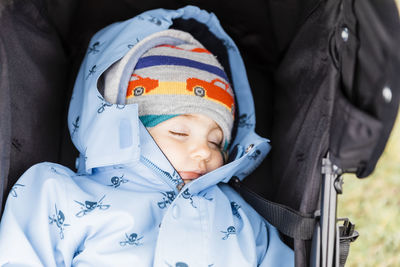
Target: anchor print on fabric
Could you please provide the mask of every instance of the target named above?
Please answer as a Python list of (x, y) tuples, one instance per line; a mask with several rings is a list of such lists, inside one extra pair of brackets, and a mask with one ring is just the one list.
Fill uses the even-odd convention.
[(238, 211), (240, 207), (240, 205), (235, 202), (232, 201), (231, 203), (231, 207), (233, 215), (240, 219), (241, 219), (241, 217)]
[(139, 236), (135, 233), (133, 233), (128, 236), (129, 235), (125, 233), (125, 236), (126, 240), (120, 242), (120, 245), (123, 246), (130, 245), (135, 246), (139, 246), (143, 244), (143, 243), (138, 242), (144, 237), (137, 237)]
[(18, 196), (17, 191), (18, 188), (23, 187), (26, 185), (16, 183), (12, 188), (10, 191), (11, 196), (15, 198), (19, 197)]
[(87, 74), (86, 81), (89, 77), (89, 76), (94, 75), (94, 74), (97, 70), (97, 66), (95, 65), (93, 65), (89, 71), (88, 75)]
[(66, 226), (70, 226), (70, 225), (65, 223), (65, 217), (64, 213), (60, 210), (57, 210), (56, 203), (55, 205), (55, 214), (54, 214), (51, 216), (49, 216), (49, 224), (51, 225), (54, 223), (59, 229), (59, 231), (60, 239), (64, 239), (64, 230)]
[(236, 228), (233, 226), (229, 226), (226, 231), (221, 231), (221, 233), (224, 233), (224, 237), (223, 235), (222, 240), (225, 240), (229, 238), (229, 236), (237, 234), (236, 233)]
[(74, 136), (74, 135), (79, 128), (79, 122), (80, 118), (78, 115), (75, 120), (72, 124), (73, 128), (72, 134), (70, 135)]
[(100, 52), (99, 48), (101, 48), (99, 47), (103, 45), (98, 41), (97, 41), (91, 45), (88, 50), (88, 54), (96, 54)]
[(166, 192), (161, 192), (161, 193), (163, 196), (162, 201), (161, 201), (157, 203), (159, 208), (162, 209), (166, 208), (166, 207), (172, 203), (175, 198), (175, 192), (173, 191), (168, 191)]
[(81, 209), (75, 216), (78, 217), (82, 217), (89, 213), (93, 211), (97, 208), (101, 210), (105, 210), (109, 208), (111, 206), (109, 205), (102, 204), (103, 199), (104, 201), (105, 195), (100, 199), (100, 200), (96, 202), (90, 201), (85, 201), (85, 203), (80, 202), (75, 200), (75, 202), (79, 204)]
[(111, 182), (112, 184), (108, 185), (113, 187), (115, 188), (119, 187), (121, 184), (129, 182), (128, 181), (128, 180), (124, 178), (123, 179), (124, 175), (120, 176), (122, 177), (114, 176), (111, 178)]
[(97, 97), (102, 101), (101, 105), (97, 111), (99, 114), (103, 112), (104, 112), (104, 111), (106, 107), (110, 107), (113, 105), (110, 103), (106, 102), (104, 98), (100, 96)]
[(140, 40), (141, 39), (137, 38), (136, 37), (135, 44), (130, 44), (127, 45), (128, 49), (130, 49), (134, 47), (134, 45), (138, 43)]

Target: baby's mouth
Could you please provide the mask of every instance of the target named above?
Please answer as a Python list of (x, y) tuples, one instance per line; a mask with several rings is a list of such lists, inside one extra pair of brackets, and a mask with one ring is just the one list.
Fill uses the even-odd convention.
[(184, 181), (186, 183), (198, 178), (202, 175), (204, 174), (195, 172), (187, 171), (180, 171), (182, 172), (178, 172), (181, 177)]

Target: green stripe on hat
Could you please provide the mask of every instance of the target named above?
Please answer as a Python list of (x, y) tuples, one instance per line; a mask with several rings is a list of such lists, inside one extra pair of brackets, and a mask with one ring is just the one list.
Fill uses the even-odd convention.
[(172, 118), (181, 115), (179, 114), (170, 114), (166, 115), (144, 115), (139, 117), (145, 127), (153, 127), (157, 125), (162, 122)]

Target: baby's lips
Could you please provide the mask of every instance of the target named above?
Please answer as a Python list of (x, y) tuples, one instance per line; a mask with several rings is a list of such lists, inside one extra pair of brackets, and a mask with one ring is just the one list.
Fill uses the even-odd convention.
[(202, 175), (202, 174), (195, 172), (185, 171), (181, 171), (180, 173), (179, 171), (179, 176), (180, 174), (181, 178), (185, 180), (196, 179)]

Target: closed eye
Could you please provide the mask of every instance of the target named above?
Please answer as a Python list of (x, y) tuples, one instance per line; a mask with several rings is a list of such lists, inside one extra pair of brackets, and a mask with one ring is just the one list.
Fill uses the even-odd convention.
[(219, 148), (221, 146), (221, 142), (216, 142), (210, 141), (208, 142), (214, 146)]
[(179, 132), (169, 131), (169, 133), (173, 134), (171, 135), (182, 136), (188, 136), (188, 134)]

